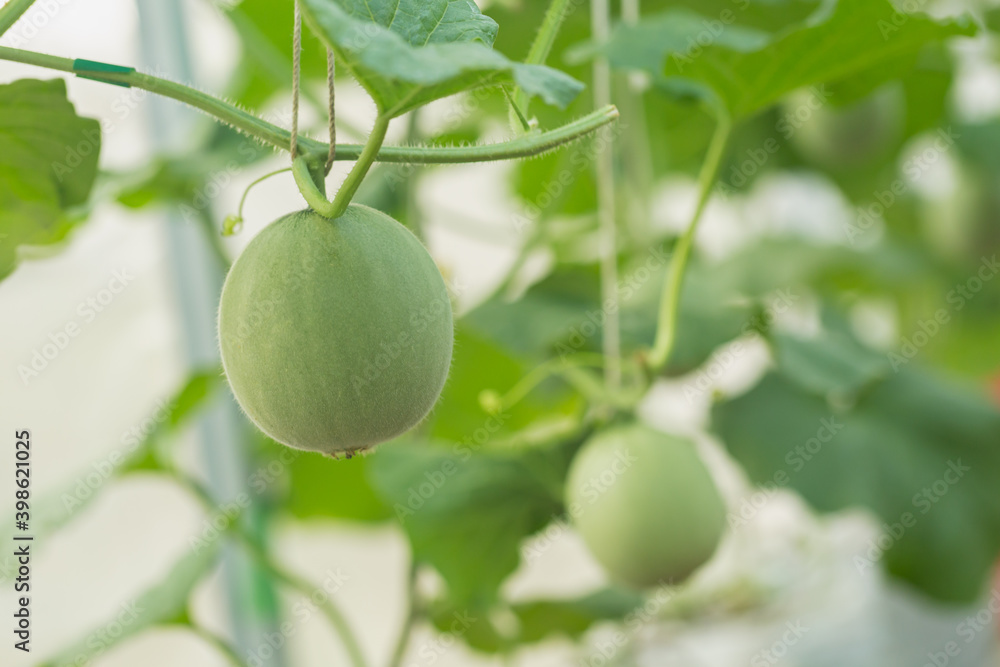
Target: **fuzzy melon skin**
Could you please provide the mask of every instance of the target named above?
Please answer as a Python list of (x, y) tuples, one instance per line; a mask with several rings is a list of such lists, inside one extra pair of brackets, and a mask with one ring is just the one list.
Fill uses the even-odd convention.
[(639, 588), (682, 581), (712, 556), (725, 529), (726, 508), (714, 482), (692, 443), (654, 430), (638, 423), (615, 427), (597, 434), (585, 443), (572, 462), (566, 485), (567, 504), (574, 523), (589, 550), (615, 580)]
[(352, 204), (342, 216), (332, 221), (308, 209), (282, 217), (257, 234), (232, 267), (222, 290), (218, 324), (223, 367), (239, 404), (254, 423), (270, 437), (293, 448), (331, 454), (357, 451), (400, 435), (421, 421), (437, 400), (449, 371), (453, 345), (453, 321), (449, 295), (438, 268), (418, 239), (391, 217), (368, 207)]

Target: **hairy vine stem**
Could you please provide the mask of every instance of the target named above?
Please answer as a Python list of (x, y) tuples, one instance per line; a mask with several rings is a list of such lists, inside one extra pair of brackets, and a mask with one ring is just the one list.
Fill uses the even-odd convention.
[[(457, 164), (527, 158), (545, 153), (577, 140), (616, 120), (619, 113), (614, 106), (607, 106), (551, 131), (522, 136), (507, 142), (489, 145), (440, 147), (383, 147), (377, 151), (373, 161), (408, 164)], [(99, 77), (102, 82), (135, 87), (183, 102), (201, 110), (264, 142), (282, 150), (289, 150), (290, 132), (211, 95), (172, 81), (133, 71), (123, 72), (102, 72)], [(7, 47), (0, 46), (0, 60), (24, 63), (74, 74), (74, 60)], [(329, 153), (329, 144), (301, 136), (298, 141), (301, 150), (320, 163)], [(335, 160), (358, 160), (366, 147), (358, 144), (338, 144), (336, 148)]]
[(661, 299), (656, 338), (647, 362), (649, 369), (655, 373), (660, 372), (668, 361), (675, 342), (679, 307), (684, 275), (698, 224), (709, 199), (719, 171), (731, 131), (731, 119), (720, 113), (715, 131), (699, 176), (699, 193), (696, 207), (688, 227), (677, 243), (669, 266)]
[(366, 144), (356, 163), (341, 186), (333, 201), (333, 219), (343, 214), (375, 160), (386, 136), (391, 118), (381, 113), (376, 119)]

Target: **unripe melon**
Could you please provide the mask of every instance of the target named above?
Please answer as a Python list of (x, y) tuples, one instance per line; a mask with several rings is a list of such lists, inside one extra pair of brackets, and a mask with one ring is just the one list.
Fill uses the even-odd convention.
[(293, 448), (334, 454), (355, 452), (404, 433), (423, 419), (439, 396), (449, 371), (453, 344), (453, 321), (449, 296), (439, 270), (417, 237), (391, 218), (366, 206), (351, 205), (342, 216), (332, 221), (309, 210), (294, 213), (275, 221), (254, 238), (231, 268), (222, 291), (218, 323), (223, 366), (237, 400), (250, 419), (268, 436)]
[(615, 580), (639, 588), (682, 581), (712, 556), (724, 531), (726, 508), (714, 482), (692, 443), (651, 429), (640, 424), (627, 424), (598, 433), (585, 443), (572, 462), (567, 481), (567, 506), (573, 521), (589, 550)]

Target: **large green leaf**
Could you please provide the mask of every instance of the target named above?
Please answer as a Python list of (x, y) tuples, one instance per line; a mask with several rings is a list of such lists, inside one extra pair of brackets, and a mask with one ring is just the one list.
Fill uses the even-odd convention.
[[(667, 60), (662, 73), (681, 87), (691, 90), (690, 84), (736, 118), (746, 117), (772, 104), (788, 93), (801, 87), (840, 80), (862, 72), (871, 72), (883, 65), (917, 53), (926, 45), (957, 35), (973, 35), (977, 31), (970, 19), (936, 21), (923, 14), (898, 13), (888, 0), (831, 0), (805, 22), (786, 31), (770, 42), (754, 50), (735, 50), (725, 43), (708, 45), (701, 52), (673, 54)], [(886, 72), (886, 79), (894, 78), (894, 69)]]
[(415, 558), (434, 566), (447, 582), (449, 599), (456, 608), (485, 607), (495, 600), (499, 585), (518, 566), (521, 541), (547, 524), (562, 508), (551, 480), (565, 471), (569, 457), (563, 451), (531, 450), (519, 452), (500, 452), (477, 449), (467, 444), (432, 442), (408, 439), (382, 446), (369, 462), (369, 470), (374, 486), (397, 515), (411, 542)]
[(101, 141), (99, 121), (79, 117), (66, 96), (65, 82), (61, 79), (45, 81), (25, 79), (0, 86), (0, 222), (0, 279), (9, 274), (18, 262), (17, 248), (22, 245), (41, 245), (54, 243), (64, 238), (74, 223), (64, 215), (66, 209), (85, 203), (95, 180)]
[(830, 331), (823, 331), (817, 338), (807, 340), (783, 334), (775, 334), (771, 340), (775, 356), (784, 373), (806, 389), (820, 395), (834, 394), (847, 395), (855, 393), (870, 383), (890, 373), (890, 365), (886, 357), (863, 347), (847, 335)]
[[(703, 48), (698, 41), (711, 32), (712, 44), (737, 52), (745, 53), (761, 49), (770, 41), (770, 34), (756, 29), (712, 19), (687, 9), (677, 8), (655, 15), (644, 17), (640, 23), (634, 25), (622, 24), (615, 29), (608, 44), (602, 47), (596, 45), (583, 47), (573, 52), (572, 56), (590, 55), (599, 49), (603, 49), (613, 67), (625, 69), (644, 70), (653, 74), (658, 81), (664, 79), (663, 64), (670, 56), (685, 57), (692, 56)], [(729, 14), (736, 15), (732, 9)]]
[[(824, 343), (814, 343), (811, 362), (802, 361), (809, 353), (809, 343), (800, 340), (795, 358), (785, 361), (798, 367), (795, 371), (781, 366), (750, 392), (714, 407), (713, 426), (756, 483), (789, 485), (820, 511), (829, 512), (854, 507), (868, 507), (881, 519), (886, 536), (855, 555), (860, 577), (884, 560), (889, 572), (939, 600), (969, 603), (982, 593), (1000, 546), (1000, 413), (982, 397), (911, 367), (864, 386), (851, 404), (845, 397), (815, 392), (834, 386), (843, 388), (847, 377), (856, 386), (857, 370), (869, 363), (863, 354), (840, 370), (830, 368), (834, 359)], [(822, 383), (817, 380), (820, 369), (828, 367), (830, 378)]]
[(472, 0), (303, 0), (303, 12), (313, 31), (335, 50), (338, 57), (372, 96), (382, 113), (394, 117), (442, 97), (491, 85), (515, 83), (528, 93), (538, 95), (548, 103), (564, 107), (581, 91), (583, 85), (570, 77), (548, 67), (515, 63), (492, 48), (498, 24), (480, 12)]
[[(563, 266), (533, 286), (517, 301), (509, 303), (497, 296), (487, 301), (465, 316), (466, 325), (521, 355), (537, 359), (583, 351), (600, 351), (606, 312), (602, 307), (598, 267), (594, 265)], [(734, 299), (736, 293), (727, 285), (714, 280), (712, 269), (697, 261), (684, 284), (677, 348), (670, 370), (674, 372), (689, 370), (704, 361), (716, 347), (738, 336), (750, 316), (750, 308)], [(623, 347), (630, 350), (648, 347), (654, 339), (659, 301), (669, 254), (657, 250), (643, 253), (623, 262), (619, 293)]]

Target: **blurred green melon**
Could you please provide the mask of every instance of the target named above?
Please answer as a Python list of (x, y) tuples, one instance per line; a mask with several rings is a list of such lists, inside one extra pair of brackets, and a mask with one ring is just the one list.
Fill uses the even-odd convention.
[(567, 506), (577, 528), (588, 548), (614, 579), (638, 588), (682, 581), (712, 556), (724, 531), (726, 508), (714, 482), (692, 443), (651, 429), (640, 424), (629, 424), (598, 433), (583, 446), (572, 463), (567, 482)]
[(231, 269), (222, 292), (219, 315), (219, 335), (224, 368), (238, 402), (253, 422), (270, 437), (293, 448), (334, 454), (355, 452), (401, 434), (420, 422), (436, 402), (448, 374), (453, 346), (453, 326), (450, 299), (440, 272), (417, 238), (393, 219), (373, 209), (352, 204), (340, 219), (330, 220), (306, 209), (275, 221), (254, 238)]

